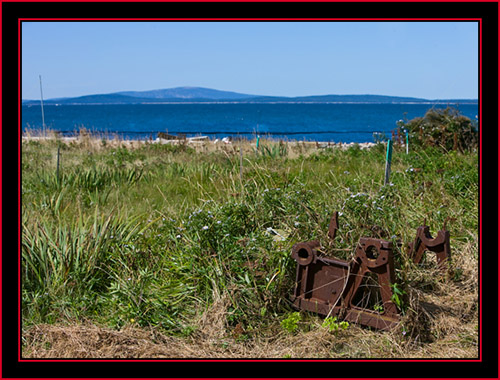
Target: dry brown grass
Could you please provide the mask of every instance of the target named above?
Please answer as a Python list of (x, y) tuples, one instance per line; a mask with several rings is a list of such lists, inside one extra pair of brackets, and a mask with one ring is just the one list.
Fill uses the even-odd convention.
[[(394, 334), (375, 332), (356, 327), (333, 335), (323, 328), (317, 328), (308, 332), (295, 335), (279, 334), (273, 337), (260, 337), (248, 342), (240, 342), (231, 335), (215, 337), (213, 333), (199, 334), (186, 338), (167, 336), (152, 328), (126, 327), (119, 331), (90, 324), (64, 325), (39, 325), (32, 328), (24, 335), (28, 343), (23, 350), (23, 358), (121, 358), (150, 359), (163, 358), (167, 359), (184, 358), (316, 358), (473, 358), (477, 357), (477, 346), (473, 343), (476, 332), (472, 327), (463, 327), (458, 331), (439, 340), (426, 344), (402, 339)], [(450, 326), (450, 320), (438, 318), (435, 322)], [(457, 344), (460, 340), (465, 344)]]
[(411, 306), (402, 323), (415, 327), (404, 335), (399, 329), (391, 332), (374, 331), (353, 325), (346, 330), (332, 333), (321, 327), (322, 318), (314, 317), (307, 321), (308, 328), (296, 334), (290, 334), (276, 326), (268, 331), (260, 331), (249, 339), (241, 339), (241, 328), (229, 328), (227, 321), (229, 298), (227, 294), (215, 295), (215, 302), (198, 317), (198, 329), (188, 337), (167, 336), (156, 329), (129, 325), (119, 331), (87, 322), (64, 325), (43, 324), (31, 327), (23, 335), (26, 343), (23, 349), (23, 358), (134, 358), (138, 359), (211, 358), (316, 358), (474, 358), (478, 358), (477, 299), (472, 293), (466, 292), (458, 285), (443, 281), (432, 294), (414, 290), (410, 293)]

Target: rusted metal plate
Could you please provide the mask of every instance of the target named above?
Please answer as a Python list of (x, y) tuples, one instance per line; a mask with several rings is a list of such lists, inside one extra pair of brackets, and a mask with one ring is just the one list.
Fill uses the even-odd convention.
[(317, 249), (319, 245), (317, 241), (294, 244), (292, 256), (297, 262), (296, 282), (295, 287), (293, 304), (300, 309), (318, 313), (326, 316), (336, 304), (341, 296), (347, 280), (347, 274), (349, 270), (349, 263), (342, 260), (318, 257)]

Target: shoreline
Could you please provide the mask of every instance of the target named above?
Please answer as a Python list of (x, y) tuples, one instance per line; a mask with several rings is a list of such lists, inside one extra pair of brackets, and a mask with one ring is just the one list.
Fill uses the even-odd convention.
[[(61, 136), (51, 131), (45, 135), (26, 133), (22, 133), (22, 141), (59, 141), (66, 144), (76, 144), (87, 143), (92, 140), (98, 141), (104, 144), (112, 146), (115, 145), (133, 147), (149, 144), (174, 145), (205, 146), (225, 146), (256, 145), (256, 138), (248, 139), (244, 138), (240, 139), (234, 139), (226, 137), (221, 139), (217, 138), (213, 139), (207, 136), (202, 136), (173, 139), (166, 139), (158, 137), (155, 139), (123, 139), (118, 136), (112, 137), (88, 133), (81, 133), (76, 136)], [(269, 143), (273, 144), (282, 143), (293, 146), (298, 145), (321, 149), (330, 148), (336, 148), (347, 149), (350, 147), (358, 145), (362, 149), (368, 149), (378, 144), (371, 142), (346, 142), (316, 141), (273, 139), (265, 137), (260, 139), (260, 142), (264, 144)]]

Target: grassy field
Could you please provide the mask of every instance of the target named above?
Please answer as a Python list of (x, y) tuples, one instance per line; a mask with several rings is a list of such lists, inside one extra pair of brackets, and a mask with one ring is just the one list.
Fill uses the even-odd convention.
[[(406, 153), (404, 146), (395, 146), (390, 184), (384, 186), (385, 143), (362, 150), (360, 146), (322, 148), (308, 143), (261, 141), (257, 151), (253, 142), (182, 144), (178, 145), (122, 142), (85, 135), (67, 143), (57, 138), (22, 140), (22, 357), (109, 357), (352, 358), (477, 358), (478, 354), (478, 154), (427, 148)], [(375, 331), (352, 324), (339, 329), (327, 329), (321, 316), (292, 309), (290, 301), (295, 279), (295, 262), (291, 257), (291, 247), (298, 242), (319, 239), (327, 255), (350, 260), (361, 235), (411, 243), (418, 227), (426, 222), (434, 235), (446, 223), (451, 234), (452, 274), (447, 280), (440, 275), (430, 254), (420, 266), (410, 263), (403, 249), (395, 251), (397, 286), (404, 294), (401, 306), (404, 313), (400, 328), (389, 332)], [(340, 228), (333, 243), (327, 236), (328, 224), (334, 211), (340, 211)]]

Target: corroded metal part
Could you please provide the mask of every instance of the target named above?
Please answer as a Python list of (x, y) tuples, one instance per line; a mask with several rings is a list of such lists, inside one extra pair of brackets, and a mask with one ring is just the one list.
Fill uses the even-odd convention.
[[(393, 243), (382, 239), (362, 237), (357, 244), (354, 258), (350, 261), (320, 256), (320, 241), (299, 242), (292, 247), (292, 257), (297, 261), (296, 281), (292, 302), (296, 308), (313, 312), (327, 316), (333, 315), (345, 320), (378, 329), (389, 330), (400, 324), (400, 316), (398, 308), (393, 301), (393, 286), (395, 282), (393, 251)], [(415, 240), (408, 247), (407, 253), (415, 263), (421, 263), (424, 252), (429, 251), (436, 253), (439, 269), (447, 269), (451, 253), (450, 242), (450, 234), (445, 225), (435, 238), (431, 236), (428, 225), (418, 227)], [(329, 238), (334, 239), (339, 228), (338, 219), (339, 213), (335, 212), (331, 219), (328, 231)]]
[(316, 260), (316, 253), (318, 248), (320, 248), (320, 242), (315, 240), (315, 241), (304, 242), (295, 244), (292, 248), (292, 257), (296, 260), (299, 265), (307, 265)]
[[(393, 295), (391, 284), (395, 284), (395, 279), (393, 255), (393, 247), (391, 242), (379, 239), (367, 238), (360, 238), (353, 261), (352, 269), (345, 295), (347, 311), (344, 317), (346, 320), (375, 328), (386, 330), (395, 327), (399, 322), (400, 318), (397, 307), (392, 300)], [(381, 299), (381, 304), (370, 304), (369, 302), (363, 303), (358, 301), (370, 296), (374, 289), (378, 293)], [(374, 279), (371, 283), (365, 283), (365, 279)]]
[(450, 237), (450, 233), (444, 228), (438, 232), (435, 238), (432, 237), (429, 230), (429, 226), (424, 225), (417, 228), (416, 238), (413, 243), (410, 244), (408, 248), (408, 254), (415, 264), (421, 263), (424, 252), (429, 251), (436, 253), (438, 267), (442, 270), (447, 270), (448, 261), (451, 256)]
[(329, 226), (328, 233), (329, 238), (333, 240), (334, 238), (335, 240), (336, 233), (338, 229), (338, 217), (339, 213), (337, 212), (335, 212), (331, 219)]
[[(296, 282), (293, 299), (293, 305), (299, 309), (318, 313), (325, 316), (330, 315), (337, 316), (345, 320), (378, 329), (391, 329), (399, 323), (399, 314), (396, 306), (392, 301), (392, 290), (391, 286), (394, 282), (394, 268), (392, 252), (392, 243), (384, 240), (368, 238), (361, 238), (356, 249), (356, 257), (350, 262), (343, 260), (318, 256), (319, 243), (315, 241), (295, 244), (292, 249), (292, 256), (297, 262)], [(358, 300), (368, 297), (364, 294), (367, 289), (364, 285), (364, 278), (371, 274), (375, 275), (379, 293), (383, 303), (375, 310), (364, 307)]]
[[(312, 250), (311, 255), (306, 258), (300, 256), (300, 253), (294, 257), (297, 262), (296, 283), (293, 300), (294, 306), (300, 309), (318, 313), (323, 315), (327, 315), (333, 307), (337, 312), (341, 309), (337, 305), (346, 284), (347, 276), (349, 269), (349, 263), (340, 260), (322, 257), (318, 257), (316, 252)], [(298, 243), (293, 247), (298, 251), (302, 251), (304, 256), (306, 249), (303, 243)]]

